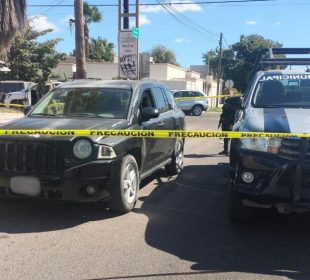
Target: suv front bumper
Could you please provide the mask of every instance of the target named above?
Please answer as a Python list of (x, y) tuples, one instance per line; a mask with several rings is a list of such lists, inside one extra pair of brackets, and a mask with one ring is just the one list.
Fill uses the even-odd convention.
[[(232, 178), (232, 189), (244, 198), (256, 203), (259, 208), (259, 204), (263, 204), (276, 206), (280, 212), (290, 212), (298, 210), (300, 208), (310, 210), (310, 165), (306, 164), (299, 164), (298, 162), (284, 159), (272, 154), (250, 151), (241, 151), (233, 167), (234, 178)], [(251, 172), (254, 176), (254, 181), (251, 183), (246, 183), (242, 178), (242, 174), (245, 172)]]
[[(66, 201), (87, 202), (106, 200), (110, 198), (113, 186), (118, 183), (119, 177), (119, 172), (121, 163), (121, 159), (116, 159), (114, 160), (101, 160), (89, 162), (74, 167), (67, 170), (62, 174), (25, 174), (14, 172), (0, 173), (0, 199), (34, 199)], [(41, 193), (37, 196), (33, 197), (20, 194), (13, 193), (10, 187), (11, 178), (20, 176), (25, 177), (35, 177), (40, 181)], [(87, 186), (92, 186), (96, 190), (92, 195), (88, 194), (86, 190)]]

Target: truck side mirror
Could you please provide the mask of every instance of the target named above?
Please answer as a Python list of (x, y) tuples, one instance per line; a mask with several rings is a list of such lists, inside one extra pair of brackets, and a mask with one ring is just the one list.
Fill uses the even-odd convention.
[(144, 121), (147, 121), (153, 118), (157, 118), (159, 116), (159, 112), (158, 109), (151, 107), (145, 107), (144, 109), (143, 107), (142, 116)]

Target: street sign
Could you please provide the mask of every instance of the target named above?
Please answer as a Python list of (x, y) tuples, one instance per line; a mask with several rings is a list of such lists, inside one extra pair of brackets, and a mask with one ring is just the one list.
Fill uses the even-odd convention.
[(132, 35), (131, 31), (120, 31), (119, 34), (119, 75), (121, 79), (138, 79), (138, 40), (132, 36)]
[(132, 37), (136, 38), (137, 40), (139, 37), (139, 28), (135, 27), (134, 26), (131, 30)]
[(231, 80), (227, 80), (225, 83), (225, 88), (229, 89), (233, 88), (234, 84), (235, 83)]

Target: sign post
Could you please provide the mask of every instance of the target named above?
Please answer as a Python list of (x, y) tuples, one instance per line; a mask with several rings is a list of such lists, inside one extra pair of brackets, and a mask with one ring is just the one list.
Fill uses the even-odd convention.
[(130, 31), (120, 31), (119, 34), (119, 74), (121, 79), (138, 79), (138, 40), (132, 36), (132, 32)]
[[(119, 25), (118, 45), (119, 53), (119, 65), (118, 70), (120, 79), (130, 79), (132, 80), (139, 79), (139, 60), (138, 49), (139, 27), (139, 0), (135, 0), (135, 12), (129, 12), (129, 0), (118, 0), (119, 4), (119, 13), (118, 11)], [(131, 17), (135, 18), (135, 25), (130, 31), (129, 26), (129, 18)]]

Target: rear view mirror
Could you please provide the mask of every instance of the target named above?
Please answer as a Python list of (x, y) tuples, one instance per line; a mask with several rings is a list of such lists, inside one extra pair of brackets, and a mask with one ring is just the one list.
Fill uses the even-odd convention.
[(142, 116), (144, 121), (146, 121), (153, 118), (157, 118), (159, 116), (159, 112), (158, 109), (151, 107), (145, 107), (144, 109), (143, 107)]

